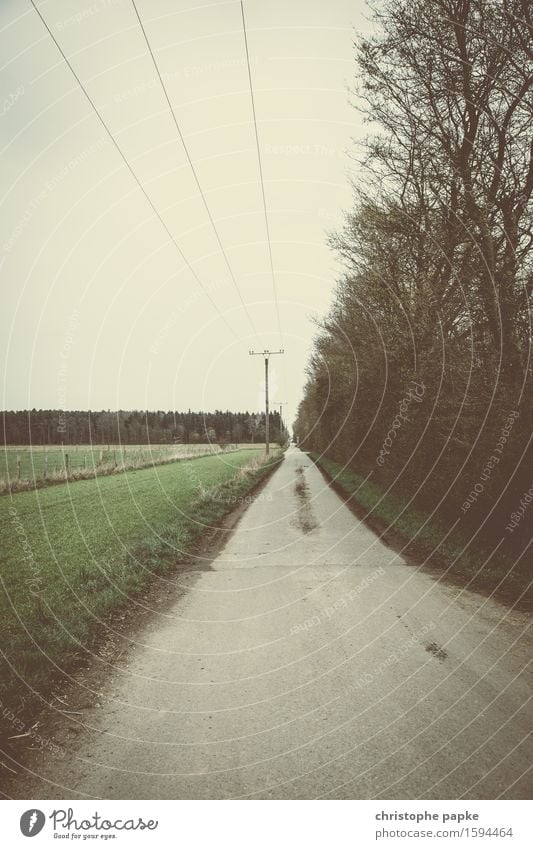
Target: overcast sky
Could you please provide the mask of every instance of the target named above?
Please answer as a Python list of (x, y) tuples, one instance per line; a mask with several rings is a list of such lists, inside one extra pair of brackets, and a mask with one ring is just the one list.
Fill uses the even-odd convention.
[(137, 6), (238, 289), (228, 271), (159, 81), (131, 0), (39, 0), (38, 7), (182, 253), (175, 247), (28, 0), (2, 0), (0, 7), (0, 51), (2, 58), (0, 105), (1, 158), (0, 261), (4, 291), (1, 324), (4, 408), (123, 409), (259, 409), (262, 405), (262, 359), (248, 356), (249, 349), (286, 349), (271, 361), (271, 399), (289, 402), (288, 417), (292, 419), (301, 395), (314, 327), (310, 318), (324, 313), (330, 303), (338, 265), (326, 244), (326, 231), (341, 223), (342, 210), (351, 206), (352, 137), (361, 138), (366, 130), (348, 100), (354, 74), (353, 33), (367, 27), (362, 0), (246, 0), (245, 9), (280, 322), (270, 268), (239, 1), (137, 0)]

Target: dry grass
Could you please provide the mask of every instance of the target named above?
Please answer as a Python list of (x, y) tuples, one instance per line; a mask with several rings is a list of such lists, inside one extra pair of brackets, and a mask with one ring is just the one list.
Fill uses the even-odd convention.
[(31, 477), (12, 478), (4, 477), (0, 478), (0, 494), (11, 494), (38, 489), (47, 486), (82, 480), (89, 480), (101, 477), (163, 465), (171, 463), (200, 458), (215, 454), (249, 450), (258, 446), (244, 445), (237, 448), (233, 447), (221, 448), (217, 445), (210, 445), (198, 450), (200, 446), (196, 446), (190, 451), (183, 451), (183, 445), (164, 453), (151, 454), (148, 458), (142, 453), (131, 455), (123, 454), (116, 460), (99, 461), (86, 467), (79, 466), (75, 468), (57, 467), (47, 471), (46, 475)]

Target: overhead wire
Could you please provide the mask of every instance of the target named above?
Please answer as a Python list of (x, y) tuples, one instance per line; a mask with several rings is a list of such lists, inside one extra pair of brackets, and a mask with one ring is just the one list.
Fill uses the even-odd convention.
[(205, 209), (230, 276), (238, 294), (239, 299), (255, 335), (257, 335), (257, 331), (254, 323), (243, 297), (219, 233), (208, 204), (194, 164), (189, 151), (174, 109), (148, 37), (145, 27), (142, 20), (135, 0), (131, 0), (156, 72), (158, 77), (175, 126), (184, 151), (193, 175)]
[(282, 332), (275, 271), (274, 266), (270, 230), (263, 171), (255, 103), (254, 89), (252, 76), (245, 15), (243, 0), (240, 0), (242, 23), (247, 66), (253, 120), (261, 190), (269, 259), (272, 283), (279, 335), (283, 346), (283, 336)]
[(215, 302), (191, 263), (185, 255), (179, 244), (153, 202), (127, 158), (82, 82), (68, 58), (39, 9), (34, 0), (29, 0), (62, 57), (98, 118), (106, 133), (132, 176), (176, 249), (185, 265), (189, 269), (197, 283), (234, 337), (240, 341), (238, 336), (225, 317)]

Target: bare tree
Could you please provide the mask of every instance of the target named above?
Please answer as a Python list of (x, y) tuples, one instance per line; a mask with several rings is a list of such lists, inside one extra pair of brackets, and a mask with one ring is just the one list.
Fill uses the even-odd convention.
[(532, 287), (531, 269), (526, 270), (525, 259), (531, 246), (531, 195), (533, 187), (533, 143), (531, 135), (533, 68), (528, 42), (532, 23), (522, 0), (499, 2), (475, 0), (389, 0), (375, 13), (382, 32), (359, 46), (359, 62), (363, 80), (360, 91), (372, 121), (378, 121), (384, 133), (370, 140), (368, 164), (379, 174), (385, 193), (392, 193), (408, 216), (416, 207), (420, 222), (427, 231), (429, 215), (436, 213), (440, 219), (439, 246), (442, 252), (441, 277), (431, 281), (437, 308), (451, 285), (458, 285), (466, 262), (472, 290), (484, 315), (482, 333), (496, 368), (502, 368), (508, 379), (520, 374), (524, 368), (519, 331)]

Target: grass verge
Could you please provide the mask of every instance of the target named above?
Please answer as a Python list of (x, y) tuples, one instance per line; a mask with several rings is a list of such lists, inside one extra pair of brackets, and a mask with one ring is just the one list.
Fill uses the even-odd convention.
[(11, 737), (17, 734), (21, 722), (28, 724), (38, 707), (50, 697), (54, 684), (95, 648), (109, 621), (124, 607), (135, 603), (135, 598), (158, 577), (170, 576), (198, 545), (203, 537), (282, 461), (282, 451), (276, 451), (266, 462), (262, 448), (254, 451), (220, 454), (99, 479), (17, 494), (0, 500), (0, 529), (4, 543), (0, 571), (0, 736)]
[(381, 488), (341, 464), (311, 452), (310, 456), (336, 490), (363, 520), (386, 541), (421, 564), (440, 574), (446, 572), (447, 576), (474, 590), (493, 595), (508, 603), (529, 609), (533, 606), (533, 595), (530, 587), (531, 577), (527, 552), (519, 559), (500, 552), (492, 556), (467, 535), (456, 529), (450, 531), (444, 523), (408, 503), (408, 499), (395, 494), (385, 494)]

